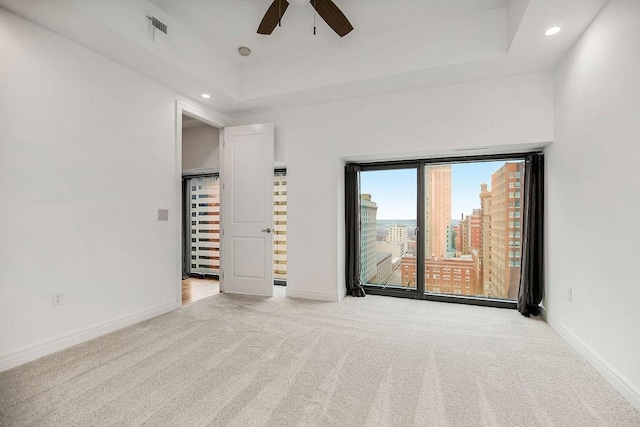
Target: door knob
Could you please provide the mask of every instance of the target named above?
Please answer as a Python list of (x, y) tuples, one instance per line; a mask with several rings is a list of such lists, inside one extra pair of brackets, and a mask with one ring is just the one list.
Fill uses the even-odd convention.
[(271, 231), (271, 228), (267, 228), (260, 231), (263, 231), (261, 232), (271, 233), (272, 229)]

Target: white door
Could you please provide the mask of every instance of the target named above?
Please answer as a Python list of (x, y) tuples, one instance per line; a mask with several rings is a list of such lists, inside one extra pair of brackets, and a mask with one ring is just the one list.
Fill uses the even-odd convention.
[(273, 219), (274, 124), (258, 124), (224, 128), (223, 141), (221, 155), (222, 159), (220, 173), (222, 187), (221, 214), (222, 241), (220, 286), (222, 292), (272, 296), (273, 292), (273, 251), (272, 247)]

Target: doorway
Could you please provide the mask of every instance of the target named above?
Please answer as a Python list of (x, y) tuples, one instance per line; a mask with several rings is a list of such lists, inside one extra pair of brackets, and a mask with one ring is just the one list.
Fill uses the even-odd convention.
[[(218, 280), (218, 292), (223, 292), (269, 296), (273, 295), (274, 281), (273, 260), (278, 264), (279, 284), (284, 284), (282, 279), (286, 278), (286, 204), (285, 200), (278, 200), (278, 210), (274, 205), (274, 179), (279, 180), (278, 196), (286, 196), (286, 177), (274, 178), (274, 124), (270, 123), (241, 126), (225, 127), (223, 117), (201, 111), (177, 101), (176, 106), (176, 169), (178, 182), (176, 211), (181, 212), (181, 219), (175, 228), (182, 245), (177, 245), (177, 277), (176, 308), (183, 306), (183, 288), (187, 300), (187, 286), (199, 286), (191, 269), (199, 270), (201, 264), (206, 265), (204, 273), (195, 271), (197, 279)], [(216, 225), (210, 214), (195, 212), (195, 220), (191, 211), (194, 194), (196, 208), (200, 207), (199, 199), (208, 197), (197, 193), (201, 185), (206, 188), (205, 178), (219, 177), (217, 213), (220, 219)], [(190, 147), (189, 134), (209, 133), (206, 142)], [(192, 240), (194, 221), (201, 230), (194, 234), (208, 233), (211, 241)], [(204, 181), (194, 186), (188, 185), (184, 178), (194, 178)], [(278, 259), (274, 259), (274, 235), (278, 236)], [(216, 247), (203, 247), (206, 252), (202, 254), (199, 243), (217, 243)], [(274, 225), (274, 217), (283, 214), (285, 219)], [(213, 273), (214, 261), (218, 261), (218, 277)], [(196, 267), (192, 267), (192, 257), (195, 253)], [(218, 226), (217, 237), (211, 228)], [(260, 289), (251, 286), (260, 284)], [(184, 199), (189, 196), (189, 203)]]
[(219, 169), (219, 146), (220, 130), (197, 117), (182, 113), (181, 120), (182, 144), (181, 163), (183, 212), (182, 279), (181, 306), (218, 294), (220, 291), (219, 275), (220, 269), (220, 218)]

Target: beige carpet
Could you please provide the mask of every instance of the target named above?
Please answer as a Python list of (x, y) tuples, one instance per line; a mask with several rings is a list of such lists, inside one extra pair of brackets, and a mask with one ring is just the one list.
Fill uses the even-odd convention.
[(640, 415), (543, 321), (525, 318), (511, 310), (369, 296), (362, 299), (348, 298), (339, 304), (277, 298), (265, 299), (218, 294), (184, 308), (0, 374), (0, 425), (270, 425), (279, 426), (314, 425), (527, 426), (640, 426)]

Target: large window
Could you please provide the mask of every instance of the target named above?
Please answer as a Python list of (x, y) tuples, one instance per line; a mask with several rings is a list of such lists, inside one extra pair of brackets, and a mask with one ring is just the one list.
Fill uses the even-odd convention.
[[(189, 243), (187, 257), (188, 261), (188, 273), (192, 275), (205, 276), (218, 276), (220, 266), (220, 195), (219, 178), (217, 174), (185, 178), (187, 190), (185, 200), (187, 206), (188, 226), (186, 232)], [(287, 178), (285, 169), (276, 169), (274, 173), (274, 181), (273, 252), (273, 268), (274, 278), (278, 284), (284, 284), (287, 277)]]
[(523, 194), (524, 182), (524, 157), (509, 156), (503, 159), (479, 158), (474, 160), (397, 162), (386, 164), (361, 165), (360, 180), (361, 190), (360, 201), (361, 281), (371, 288), (396, 291), (402, 290), (427, 296), (445, 296), (468, 297), (495, 300), (517, 300), (522, 252), (522, 228), (524, 208)]
[(187, 184), (188, 188), (187, 197), (189, 221), (190, 225), (187, 237), (190, 241), (190, 266), (189, 273), (196, 275), (219, 275), (220, 259), (220, 202), (219, 179), (216, 175), (207, 177), (189, 178)]
[(361, 187), (360, 212), (361, 282), (388, 287), (386, 286), (417, 289), (415, 270), (410, 274), (401, 268), (402, 260), (416, 256), (417, 198), (417, 169), (398, 168), (381, 170), (363, 171), (360, 177)]

